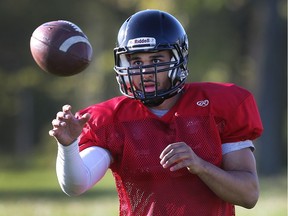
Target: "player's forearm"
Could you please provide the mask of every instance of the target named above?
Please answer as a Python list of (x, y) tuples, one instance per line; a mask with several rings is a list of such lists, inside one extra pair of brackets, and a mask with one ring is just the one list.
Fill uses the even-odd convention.
[(68, 195), (73, 196), (80, 195), (88, 189), (89, 181), (89, 175), (88, 171), (83, 162), (79, 154), (78, 145), (76, 141), (74, 143), (66, 147), (58, 143), (58, 151), (56, 163), (56, 170), (58, 181), (62, 190)]
[(76, 196), (81, 194), (88, 190), (102, 178), (106, 172), (111, 162), (110, 157), (107, 151), (101, 148), (97, 147), (91, 147), (86, 149), (79, 153), (78, 143), (76, 140), (74, 143), (66, 147), (58, 143), (58, 152), (56, 166), (57, 175), (59, 183), (62, 189), (67, 195), (72, 196)]
[(247, 171), (226, 171), (211, 164), (203, 160), (203, 169), (198, 175), (205, 184), (219, 197), (227, 202), (247, 208), (253, 208), (257, 202), (259, 195), (259, 188), (257, 175)]

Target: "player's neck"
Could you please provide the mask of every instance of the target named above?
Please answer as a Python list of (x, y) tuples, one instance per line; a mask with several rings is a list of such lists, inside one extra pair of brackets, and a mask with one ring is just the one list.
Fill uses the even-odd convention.
[(163, 103), (158, 106), (154, 107), (152, 107), (153, 109), (166, 110), (170, 110), (176, 103), (179, 99), (181, 95), (182, 94), (176, 94), (176, 95), (170, 98), (166, 99)]

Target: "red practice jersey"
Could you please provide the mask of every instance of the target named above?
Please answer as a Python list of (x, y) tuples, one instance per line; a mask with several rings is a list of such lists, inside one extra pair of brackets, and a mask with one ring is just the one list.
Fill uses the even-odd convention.
[(114, 98), (105, 102), (90, 106), (77, 114), (91, 113), (91, 117), (80, 137), (80, 150), (93, 146), (98, 146), (109, 150), (114, 160), (110, 167), (114, 175), (119, 196), (120, 210), (120, 215), (142, 216), (150, 215), (157, 216), (161, 215), (166, 216), (194, 215), (199, 216), (228, 216), (235, 215), (234, 206), (220, 199), (195, 175), (184, 169), (173, 172), (163, 168), (160, 164), (159, 156), (167, 145), (177, 142), (186, 142), (199, 157), (221, 168), (222, 156), (221, 144), (254, 139), (260, 136), (263, 128), (255, 102), (252, 94), (245, 90), (232, 84), (202, 83), (187, 84), (177, 104), (162, 117), (158, 117), (140, 102), (123, 96)]

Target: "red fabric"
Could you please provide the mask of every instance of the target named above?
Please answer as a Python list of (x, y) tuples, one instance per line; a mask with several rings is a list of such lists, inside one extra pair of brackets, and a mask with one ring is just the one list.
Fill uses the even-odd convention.
[(91, 118), (80, 136), (80, 151), (90, 146), (98, 146), (108, 149), (113, 157), (114, 161), (111, 167), (115, 179), (120, 201), (120, 215), (155, 215), (176, 216), (185, 215), (208, 216), (229, 216), (234, 215), (234, 206), (219, 199), (197, 176), (193, 175), (186, 169), (174, 172), (161, 168), (159, 156), (163, 149), (171, 143), (182, 141), (188, 144), (194, 150), (197, 155), (215, 165), (220, 167), (222, 159), (221, 144), (225, 143), (257, 138), (262, 133), (262, 124), (252, 95), (247, 91), (232, 84), (200, 83), (194, 83), (185, 85), (185, 90), (179, 101), (167, 114), (160, 118), (151, 113), (141, 102), (124, 97), (118, 97), (97, 105), (91, 106), (79, 112), (78, 116), (87, 112), (91, 113)]

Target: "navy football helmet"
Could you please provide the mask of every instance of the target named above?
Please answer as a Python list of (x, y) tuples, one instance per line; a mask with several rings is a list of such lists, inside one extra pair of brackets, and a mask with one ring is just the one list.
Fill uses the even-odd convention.
[[(179, 21), (169, 13), (157, 10), (144, 10), (134, 14), (123, 23), (119, 31), (116, 48), (114, 50), (115, 68), (117, 81), (119, 85), (120, 90), (123, 95), (140, 100), (146, 105), (151, 106), (156, 106), (161, 104), (164, 100), (173, 96), (182, 91), (186, 79), (188, 75), (188, 70), (187, 66), (188, 58), (188, 39), (184, 29)], [(157, 73), (167, 72), (171, 85), (169, 89), (156, 89), (155, 92), (145, 92), (145, 89), (136, 89), (133, 83), (133, 76), (135, 75), (142, 76), (141, 80), (144, 81), (142, 69), (149, 69), (150, 73), (155, 73), (155, 78)], [(172, 56), (170, 61), (166, 63), (157, 63), (149, 65), (138, 66), (138, 68), (132, 67), (130, 65), (127, 56), (137, 52), (157, 52), (163, 50), (170, 50)], [(135, 69), (137, 69), (138, 73), (135, 73)], [(162, 68), (159, 71), (158, 67)], [(165, 70), (164, 68), (160, 66), (165, 66)]]

